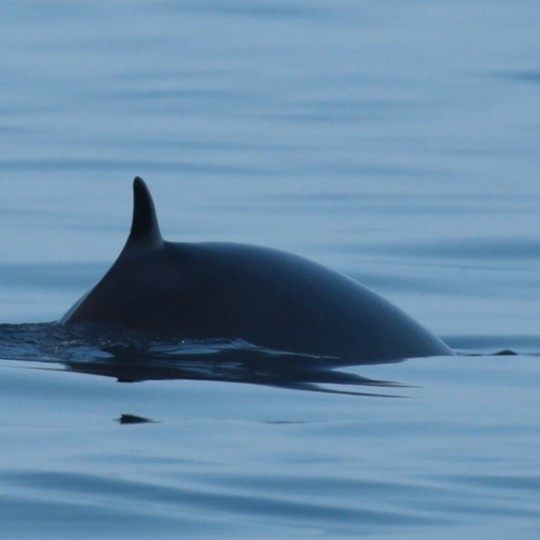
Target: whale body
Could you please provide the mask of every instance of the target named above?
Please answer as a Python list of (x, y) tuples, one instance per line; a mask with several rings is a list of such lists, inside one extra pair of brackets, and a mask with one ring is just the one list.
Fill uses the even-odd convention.
[(330, 357), (348, 363), (387, 361), (406, 358), (454, 354), (441, 340), (382, 297), (348, 277), (302, 257), (273, 249), (232, 243), (172, 243), (162, 239), (151, 194), (143, 180), (137, 176), (133, 182), (134, 201), (133, 216), (130, 234), (120, 255), (102, 279), (65, 314), (60, 322), (67, 325), (82, 323), (116, 325), (137, 331), (156, 339), (191, 340), (229, 339), (245, 341), (253, 345), (283, 352)]

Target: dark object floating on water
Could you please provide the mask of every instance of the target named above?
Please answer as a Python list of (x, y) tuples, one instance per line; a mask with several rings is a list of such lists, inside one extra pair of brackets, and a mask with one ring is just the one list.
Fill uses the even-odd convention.
[(267, 248), (230, 243), (171, 243), (162, 239), (151, 195), (143, 180), (137, 176), (133, 182), (134, 204), (131, 231), (125, 246), (116, 261), (102, 279), (66, 313), (60, 322), (65, 324), (90, 323), (97, 325), (115, 325), (142, 333), (152, 339), (179, 340), (209, 340), (218, 339), (243, 340), (249, 344), (279, 352), (325, 357), (337, 364), (358, 364), (421, 357), (454, 354), (441, 340), (383, 298), (348, 277), (298, 256)]
[(518, 353), (510, 349), (504, 349), (493, 354), (496, 356), (517, 356), (518, 354)]
[(131, 414), (123, 414), (117, 419), (116, 420), (121, 424), (129, 424), (150, 423), (154, 423), (154, 421), (147, 418)]

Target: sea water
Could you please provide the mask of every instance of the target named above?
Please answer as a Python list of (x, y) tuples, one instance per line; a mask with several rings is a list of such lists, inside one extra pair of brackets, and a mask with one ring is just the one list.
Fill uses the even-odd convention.
[[(462, 1), (171, 1), (66, 2), (4, 1), (0, 18), (0, 187), (0, 397), (0, 536), (7, 539), (52, 538), (355, 538), (537, 538), (540, 533), (540, 473), (538, 292), (540, 284), (540, 64), (540, 7), (536, 2)], [(76, 369), (58, 350), (13, 337), (19, 323), (39, 324), (59, 318), (108, 268), (125, 242), (131, 215), (131, 180), (136, 174), (144, 177), (153, 192), (164, 237), (179, 241), (223, 240), (264, 245), (299, 253), (351, 276), (385, 296), (448, 342), (459, 355), (337, 370), (381, 384), (325, 384), (300, 388), (200, 377), (126, 383)]]

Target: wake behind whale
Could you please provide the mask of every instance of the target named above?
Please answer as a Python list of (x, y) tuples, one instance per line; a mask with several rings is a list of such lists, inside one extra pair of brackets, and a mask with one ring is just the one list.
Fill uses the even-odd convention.
[(229, 243), (172, 243), (162, 239), (151, 194), (143, 180), (137, 177), (133, 182), (134, 202), (131, 232), (119, 257), (102, 279), (65, 314), (60, 323), (69, 326), (87, 324), (133, 330), (152, 339), (185, 341), (210, 340), (240, 340), (253, 346), (288, 354), (332, 359), (333, 363), (356, 364), (396, 360), (404, 358), (454, 354), (442, 341), (389, 302), (352, 279), (299, 256), (267, 248)]

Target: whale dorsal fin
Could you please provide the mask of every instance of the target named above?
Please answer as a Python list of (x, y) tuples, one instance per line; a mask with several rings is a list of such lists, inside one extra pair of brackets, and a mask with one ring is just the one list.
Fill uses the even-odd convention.
[(154, 204), (149, 190), (145, 183), (140, 177), (136, 177), (133, 182), (133, 190), (134, 198), (133, 215), (130, 235), (128, 239), (129, 244), (135, 243), (149, 245), (160, 243), (162, 239), (156, 215)]

